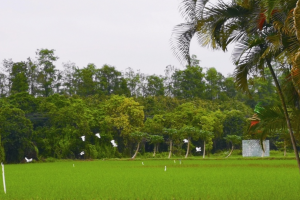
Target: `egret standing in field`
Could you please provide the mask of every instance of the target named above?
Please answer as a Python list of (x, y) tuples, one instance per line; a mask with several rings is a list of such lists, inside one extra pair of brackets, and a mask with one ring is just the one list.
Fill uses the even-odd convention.
[(82, 141), (85, 141), (85, 136), (81, 136)]
[(32, 158), (28, 159), (29, 158), (25, 157), (26, 162), (32, 162)]
[(101, 138), (100, 133), (96, 133), (95, 136), (99, 138)]

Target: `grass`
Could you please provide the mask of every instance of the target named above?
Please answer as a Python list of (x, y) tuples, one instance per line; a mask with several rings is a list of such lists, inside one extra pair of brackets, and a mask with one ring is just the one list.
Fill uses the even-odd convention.
[[(7, 194), (4, 194), (1, 180), (0, 187), (0, 199), (300, 199), (300, 176), (295, 160), (240, 160), (234, 159), (228, 160), (198, 159), (186, 160), (182, 159), (182, 164), (179, 164), (179, 159), (173, 160), (157, 160), (147, 159), (134, 161), (124, 160), (69, 161), (46, 163), (31, 163), (23, 164), (5, 165), (5, 171)], [(163, 170), (167, 165), (167, 171)], [(141, 162), (145, 162), (143, 166)]]

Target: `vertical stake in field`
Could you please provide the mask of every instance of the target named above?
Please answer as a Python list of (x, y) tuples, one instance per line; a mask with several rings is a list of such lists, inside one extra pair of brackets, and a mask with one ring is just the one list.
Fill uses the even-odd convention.
[(6, 195), (6, 189), (5, 178), (4, 169), (4, 165), (5, 164), (1, 163), (2, 167), (2, 171), (3, 183), (4, 191)]

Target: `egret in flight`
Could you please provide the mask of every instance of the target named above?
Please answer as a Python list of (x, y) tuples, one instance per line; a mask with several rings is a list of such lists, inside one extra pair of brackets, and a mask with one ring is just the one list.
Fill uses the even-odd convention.
[(111, 140), (111, 145), (112, 143), (113, 147), (117, 147), (117, 143), (116, 145), (115, 140)]
[(183, 140), (184, 143), (188, 143), (188, 140), (186, 139)]
[(100, 133), (96, 133), (95, 136), (99, 138), (101, 138)]
[(196, 147), (196, 152), (200, 152), (201, 151), (201, 147)]
[(33, 159), (32, 158), (28, 159), (29, 158), (25, 157), (26, 162), (32, 162)]
[(81, 136), (82, 141), (85, 141), (85, 136)]

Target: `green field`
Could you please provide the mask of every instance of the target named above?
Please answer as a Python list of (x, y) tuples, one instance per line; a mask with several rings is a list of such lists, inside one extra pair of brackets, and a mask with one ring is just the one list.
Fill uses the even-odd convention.
[[(36, 163), (5, 165), (7, 195), (3, 191), (2, 179), (0, 184), (1, 188), (0, 199), (265, 199), (300, 199), (300, 176), (295, 160), (237, 160), (233, 159), (229, 160), (182, 160), (180, 165), (178, 158), (174, 164), (174, 159), (170, 160), (149, 160), (112, 160), (82, 161), (62, 161), (50, 163)], [(165, 166), (168, 166), (165, 172)]]

